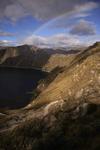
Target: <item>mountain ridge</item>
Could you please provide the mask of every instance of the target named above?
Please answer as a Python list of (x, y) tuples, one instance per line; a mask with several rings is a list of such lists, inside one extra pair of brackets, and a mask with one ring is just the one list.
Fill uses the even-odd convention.
[[(17, 67), (15, 66), (22, 67), (30, 67), (42, 69), (49, 71), (51, 71), (55, 67), (59, 66), (63, 66), (66, 65), (66, 60), (64, 59), (68, 57), (68, 55), (74, 55), (74, 54), (79, 52), (79, 50), (73, 51), (75, 50), (67, 51), (61, 50), (57, 49), (59, 50), (47, 49), (41, 49), (33, 46), (23, 45), (22, 46), (14, 47), (9, 47), (5, 48), (2, 50), (0, 50), (0, 65), (5, 66), (13, 66)], [(56, 63), (53, 64), (54, 60), (56, 60)], [(50, 63), (51, 65), (51, 66), (49, 65)]]

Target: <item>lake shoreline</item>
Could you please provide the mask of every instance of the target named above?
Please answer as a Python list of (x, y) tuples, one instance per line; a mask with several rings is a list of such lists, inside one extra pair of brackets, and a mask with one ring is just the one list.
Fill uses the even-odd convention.
[[(5, 108), (15, 108), (13, 109), (24, 107), (32, 100), (32, 92), (35, 90), (40, 80), (41, 80), (47, 76), (47, 73), (40, 70), (32, 69), (15, 68), (7, 67), (0, 67), (0, 109)], [(29, 94), (30, 92), (31, 94)]]

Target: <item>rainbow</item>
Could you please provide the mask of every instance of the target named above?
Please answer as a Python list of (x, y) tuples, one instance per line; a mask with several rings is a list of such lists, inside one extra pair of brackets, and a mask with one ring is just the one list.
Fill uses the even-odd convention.
[(61, 15), (56, 17), (45, 23), (36, 30), (35, 30), (33, 34), (37, 34), (42, 30), (43, 30), (51, 24), (57, 21), (62, 19), (66, 16), (68, 18), (74, 13), (72, 12), (68, 13), (61, 14)]

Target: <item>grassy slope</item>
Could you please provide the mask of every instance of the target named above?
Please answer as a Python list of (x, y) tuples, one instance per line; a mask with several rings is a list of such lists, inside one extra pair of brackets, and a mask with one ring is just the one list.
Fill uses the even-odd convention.
[[(92, 101), (92, 99), (96, 101), (95, 96), (97, 97), (100, 93), (99, 94), (100, 89), (100, 85), (99, 87), (100, 81), (100, 47), (98, 44), (97, 46), (91, 47), (85, 51), (84, 51), (76, 56), (76, 57), (69, 65), (69, 67), (66, 67), (65, 71), (57, 76), (55, 80), (49, 84), (48, 88), (42, 92), (39, 96), (34, 102), (33, 100), (32, 106), (44, 105), (53, 101), (61, 100), (63, 96), (63, 99), (68, 99), (72, 97), (74, 97), (77, 99), (84, 95), (88, 94), (87, 95), (89, 101)], [(95, 91), (94, 96), (91, 96), (93, 91)], [(98, 102), (98, 99), (97, 100)]]
[[(100, 46), (96, 45), (83, 52), (78, 55), (73, 60), (69, 67), (67, 66), (62, 73), (60, 73), (46, 89), (39, 96), (32, 104), (32, 108), (25, 110), (21, 110), (13, 112), (8, 112), (8, 116), (4, 118), (1, 122), (1, 129), (4, 125), (10, 127), (6, 130), (0, 133), (0, 149), (3, 150), (9, 149), (12, 150), (20, 150), (18, 149), (25, 150), (66, 150), (64, 149), (73, 150), (96, 150), (100, 149), (100, 108), (99, 104), (100, 94)], [(17, 117), (17, 124), (11, 122), (16, 120)], [(39, 109), (34, 110), (37, 106)], [(22, 122), (20, 122), (22, 118), (24, 118)], [(49, 104), (46, 107), (45, 104)], [(16, 125), (13, 129), (13, 125)], [(39, 106), (43, 106), (42, 108)]]

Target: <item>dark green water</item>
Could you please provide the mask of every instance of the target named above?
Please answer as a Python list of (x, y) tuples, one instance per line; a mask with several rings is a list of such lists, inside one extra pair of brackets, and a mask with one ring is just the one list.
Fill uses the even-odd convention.
[(0, 108), (19, 108), (25, 106), (30, 102), (32, 98), (32, 94), (28, 94), (31, 92), (35, 89), (40, 79), (44, 78), (46, 75), (46, 73), (38, 70), (32, 69), (25, 69), (9, 68), (0, 68)]

